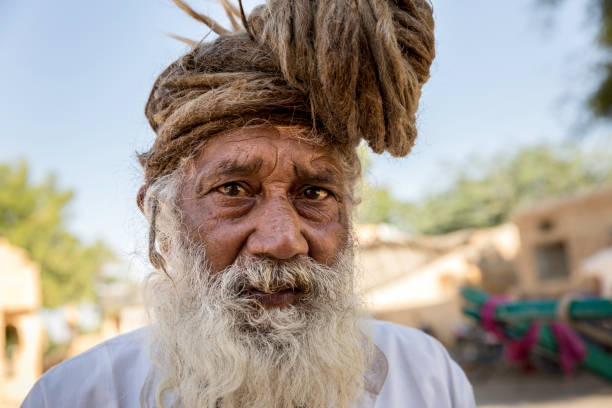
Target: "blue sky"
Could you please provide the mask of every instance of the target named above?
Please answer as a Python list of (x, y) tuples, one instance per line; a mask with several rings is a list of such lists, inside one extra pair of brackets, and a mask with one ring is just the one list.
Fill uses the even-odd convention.
[[(108, 0), (101, 2), (73, 0), (56, 1), (12, 0), (0, 2), (0, 161), (29, 160), (35, 179), (54, 171), (62, 187), (74, 189), (77, 195), (70, 209), (72, 230), (87, 241), (102, 237), (124, 258), (145, 252), (145, 223), (136, 208), (134, 197), (143, 177), (134, 153), (145, 148), (154, 140), (142, 110), (155, 76), (187, 49), (184, 45), (164, 35), (169, 32), (199, 40), (208, 30), (181, 13), (169, 0)], [(590, 68), (597, 55), (591, 45), (593, 32), (583, 9), (585, 2), (569, 2), (552, 16), (534, 5), (538, 0), (434, 0), (437, 41), (437, 53), (430, 82), (425, 86), (419, 114), (419, 137), (412, 155), (400, 160), (377, 156), (368, 176), (377, 185), (387, 185), (399, 198), (414, 199), (447, 185), (452, 175), (443, 163), (456, 163), (468, 157), (515, 149), (519, 146), (546, 141), (558, 142), (567, 137), (581, 112), (580, 100), (597, 78)], [(193, 6), (224, 21), (220, 8), (211, 0), (190, 0)], [(260, 1), (245, 1), (247, 10)]]

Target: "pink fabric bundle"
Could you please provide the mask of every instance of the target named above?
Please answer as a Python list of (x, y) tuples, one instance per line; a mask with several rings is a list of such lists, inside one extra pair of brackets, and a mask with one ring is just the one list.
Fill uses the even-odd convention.
[(568, 324), (560, 322), (553, 322), (551, 325), (551, 329), (555, 338), (559, 352), (560, 358), (559, 362), (564, 373), (567, 376), (571, 375), (578, 364), (586, 357), (587, 351), (584, 342), (579, 336)]
[[(488, 331), (494, 334), (499, 340), (507, 342), (505, 353), (505, 357), (510, 361), (516, 363), (524, 363), (528, 360), (531, 350), (538, 344), (540, 332), (540, 324), (537, 322), (532, 322), (529, 328), (522, 338), (518, 339), (512, 339), (507, 336), (495, 318), (495, 313), (498, 306), (509, 302), (508, 298), (501, 296), (492, 296), (485, 302), (480, 311), (481, 319), (483, 327)], [(559, 363), (565, 375), (571, 375), (577, 366), (586, 356), (586, 348), (582, 340), (578, 335), (568, 324), (560, 322), (553, 322), (550, 326), (554, 337), (556, 341), (559, 354)]]

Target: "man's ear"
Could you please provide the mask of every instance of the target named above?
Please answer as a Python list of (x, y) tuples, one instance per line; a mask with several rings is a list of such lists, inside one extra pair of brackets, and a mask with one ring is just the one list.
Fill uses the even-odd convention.
[(147, 187), (146, 183), (145, 185), (141, 186), (137, 194), (136, 199), (137, 204), (142, 213), (144, 214), (144, 200), (147, 188)]

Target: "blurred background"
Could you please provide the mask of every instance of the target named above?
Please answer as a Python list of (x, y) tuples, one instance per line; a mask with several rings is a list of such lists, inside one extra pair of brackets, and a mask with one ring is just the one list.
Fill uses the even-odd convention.
[[(363, 202), (356, 215), (361, 285), (376, 317), (423, 329), (443, 342), (471, 378), (479, 407), (603, 407), (612, 405), (612, 104), (612, 0), (433, 1), (436, 24), (437, 54), (419, 109), (419, 137), (412, 153), (403, 160), (361, 152), (365, 170), (361, 190)], [(195, 39), (215, 36), (180, 12), (170, 0), (109, 0), (104, 2), (0, 0), (0, 374), (0, 407), (17, 407), (35, 380), (51, 366), (115, 335), (146, 324), (138, 286), (149, 270), (146, 258), (146, 225), (134, 202), (143, 177), (134, 155), (154, 141), (142, 111), (153, 81), (166, 66), (188, 50), (187, 46), (169, 37), (167, 33)], [(565, 357), (570, 354), (555, 325), (570, 327), (581, 358), (568, 365)], [(191, 0), (196, 9), (226, 23), (222, 8), (212, 0)], [(538, 324), (539, 336), (530, 346), (528, 332)], [(501, 304), (491, 321), (484, 310)], [(260, 1), (244, 1), (247, 12)]]

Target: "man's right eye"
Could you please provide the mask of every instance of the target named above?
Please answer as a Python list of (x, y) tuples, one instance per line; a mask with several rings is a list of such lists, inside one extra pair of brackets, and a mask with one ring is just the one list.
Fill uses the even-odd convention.
[(232, 183), (227, 183), (216, 188), (216, 190), (220, 193), (227, 196), (236, 197), (243, 197), (248, 195), (248, 193), (244, 187), (237, 183), (231, 182)]

